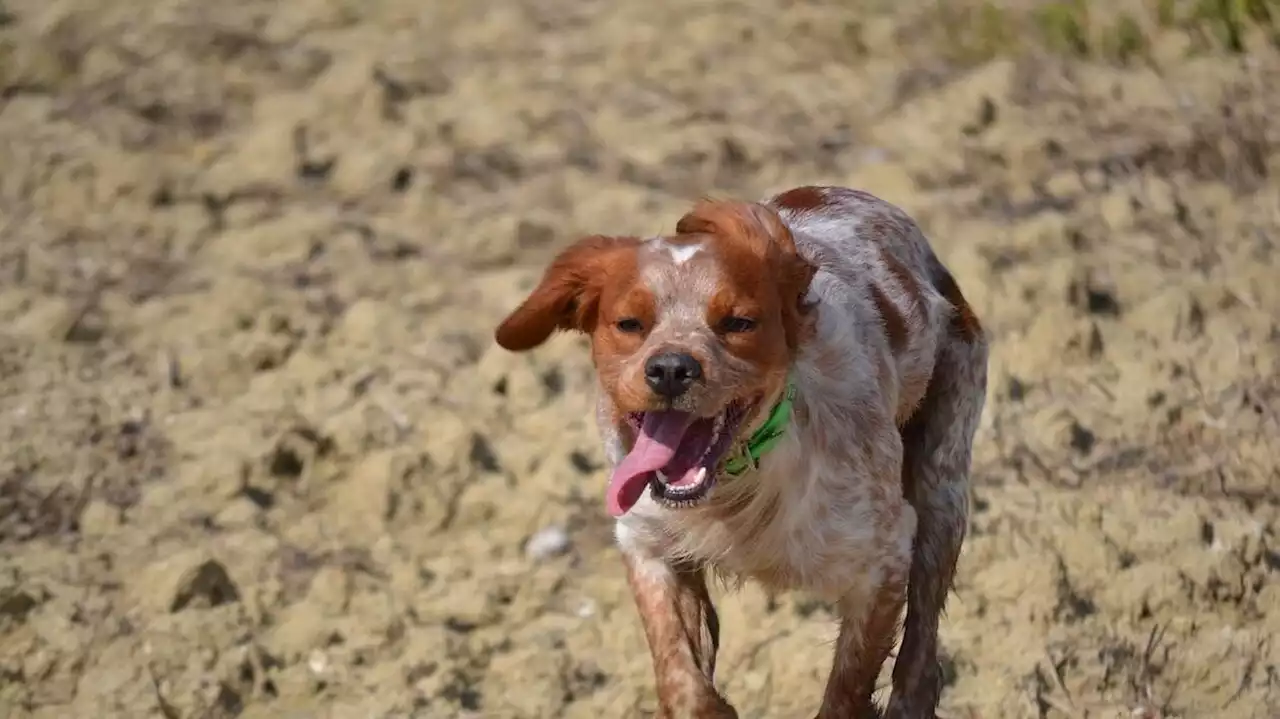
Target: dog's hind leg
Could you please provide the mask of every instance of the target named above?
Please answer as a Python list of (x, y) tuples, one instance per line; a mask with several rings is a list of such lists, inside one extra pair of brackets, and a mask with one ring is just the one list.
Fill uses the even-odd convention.
[(907, 595), (908, 609), (902, 642), (893, 671), (893, 689), (886, 716), (892, 719), (933, 719), (943, 686), (938, 657), (938, 629), (947, 596), (952, 589), (958, 559), (967, 528), (972, 444), (984, 408), (987, 379), (988, 345), (978, 322), (947, 270), (935, 261), (932, 278), (937, 288), (951, 303), (954, 310), (948, 333), (941, 340), (934, 372), (923, 402), (902, 430), (904, 447), (903, 476), (904, 494), (917, 512), (918, 521)]

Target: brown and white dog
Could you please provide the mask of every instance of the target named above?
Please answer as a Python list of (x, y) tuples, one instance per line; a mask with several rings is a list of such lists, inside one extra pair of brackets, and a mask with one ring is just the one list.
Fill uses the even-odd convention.
[(867, 193), (843, 187), (794, 188), (761, 202), (702, 201), (679, 221), (673, 236), (651, 238), (595, 236), (579, 240), (556, 258), (532, 293), (496, 330), (496, 342), (512, 352), (533, 349), (559, 329), (587, 333), (601, 388), (597, 415), (613, 470), (606, 498), (653, 659), (661, 717), (736, 717), (713, 681), (719, 626), (706, 586), (707, 570), (732, 581), (755, 580), (772, 589), (807, 589), (836, 606), (842, 621), (819, 718), (878, 717), (872, 697), (878, 674), (896, 640), (905, 603), (906, 613), (886, 716), (933, 718), (939, 700), (938, 627), (966, 530), (971, 449), (985, 399), (988, 345), (972, 309), (914, 221), (898, 208)]

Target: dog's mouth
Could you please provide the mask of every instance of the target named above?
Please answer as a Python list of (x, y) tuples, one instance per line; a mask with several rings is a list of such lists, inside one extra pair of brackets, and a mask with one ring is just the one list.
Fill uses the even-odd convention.
[(750, 403), (734, 402), (715, 416), (705, 418), (674, 410), (654, 411), (629, 414), (627, 420), (637, 436), (633, 448), (614, 470), (609, 484), (607, 502), (610, 513), (616, 518), (631, 510), (648, 486), (654, 499), (671, 506), (690, 506), (705, 498), (715, 483), (717, 467), (733, 445), (740, 426), (749, 413)]

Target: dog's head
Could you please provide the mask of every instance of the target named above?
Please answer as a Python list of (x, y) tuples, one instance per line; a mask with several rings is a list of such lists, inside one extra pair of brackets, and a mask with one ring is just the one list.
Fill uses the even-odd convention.
[(785, 386), (789, 365), (814, 326), (804, 301), (815, 269), (798, 254), (791, 233), (773, 210), (756, 202), (702, 201), (679, 221), (673, 236), (643, 240), (633, 237), (588, 236), (563, 251), (552, 263), (531, 295), (497, 327), (496, 342), (510, 351), (526, 351), (543, 343), (557, 330), (579, 331), (590, 336), (595, 367), (622, 437), (629, 443), (630, 452), (614, 471), (609, 490), (609, 509), (616, 516), (625, 513), (651, 485), (655, 497), (670, 504), (690, 504), (706, 496), (715, 479), (716, 469), (741, 434), (758, 422)]

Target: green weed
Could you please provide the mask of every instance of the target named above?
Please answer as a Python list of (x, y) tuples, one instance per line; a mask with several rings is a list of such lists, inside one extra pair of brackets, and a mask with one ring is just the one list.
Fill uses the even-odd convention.
[(1085, 0), (935, 0), (922, 22), (937, 51), (947, 60), (964, 65), (978, 64), (998, 57), (1027, 52), (1042, 52), (1071, 59), (1127, 64), (1148, 59), (1153, 42), (1153, 33), (1183, 33), (1192, 38), (1195, 51), (1245, 53), (1257, 42), (1269, 42), (1280, 48), (1280, 0), (1132, 0), (1128, 2)]

